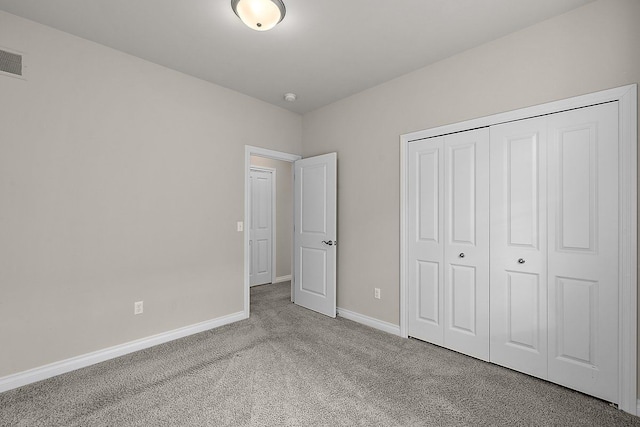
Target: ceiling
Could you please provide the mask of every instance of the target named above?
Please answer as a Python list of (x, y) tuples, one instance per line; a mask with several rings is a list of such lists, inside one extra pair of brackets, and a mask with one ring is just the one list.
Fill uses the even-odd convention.
[[(240, 92), (302, 114), (471, 48), (583, 5), (594, 0), (284, 0), (287, 10), (284, 20), (270, 32), (256, 32), (243, 25), (231, 9), (229, 0), (0, 0), (0, 9)], [(288, 103), (282, 97), (287, 91), (298, 94), (297, 102)]]

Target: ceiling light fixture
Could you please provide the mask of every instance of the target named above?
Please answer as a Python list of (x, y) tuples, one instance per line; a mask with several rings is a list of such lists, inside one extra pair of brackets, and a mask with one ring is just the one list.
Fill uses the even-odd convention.
[(243, 23), (252, 29), (258, 31), (266, 31), (273, 28), (284, 18), (286, 11), (284, 3), (280, 0), (231, 0), (231, 6), (233, 10)]
[(292, 102), (296, 101), (297, 97), (298, 96), (294, 93), (285, 93), (283, 96), (284, 100), (288, 102)]

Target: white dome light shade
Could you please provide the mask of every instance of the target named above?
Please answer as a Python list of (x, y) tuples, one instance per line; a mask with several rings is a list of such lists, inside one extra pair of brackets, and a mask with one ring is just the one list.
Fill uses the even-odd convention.
[(266, 31), (276, 26), (284, 17), (286, 11), (284, 4), (281, 0), (232, 0), (231, 3), (232, 8), (238, 17), (249, 27), (258, 31)]

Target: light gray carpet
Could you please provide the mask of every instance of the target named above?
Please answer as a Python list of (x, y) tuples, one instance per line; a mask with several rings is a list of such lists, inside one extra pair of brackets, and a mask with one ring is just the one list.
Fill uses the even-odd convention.
[(370, 426), (529, 425), (557, 425), (640, 426), (640, 419), (621, 412), (603, 402), (552, 384), (418, 341), (402, 339), (340, 318), (333, 320), (289, 303), (289, 283), (253, 288), (251, 292), (251, 319), (152, 348), (21, 388), (0, 394), (0, 426), (315, 426), (359, 425)]

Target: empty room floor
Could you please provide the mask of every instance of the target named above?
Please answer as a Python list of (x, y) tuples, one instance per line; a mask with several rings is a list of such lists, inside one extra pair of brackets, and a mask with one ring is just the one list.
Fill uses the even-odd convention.
[(292, 304), (289, 300), (290, 283), (251, 288), (251, 319), (171, 342), (0, 394), (0, 426), (302, 426), (325, 425), (400, 426), (557, 425), (640, 426), (640, 419), (620, 411), (604, 402), (574, 391), (413, 339), (403, 339), (341, 318), (331, 319)]

